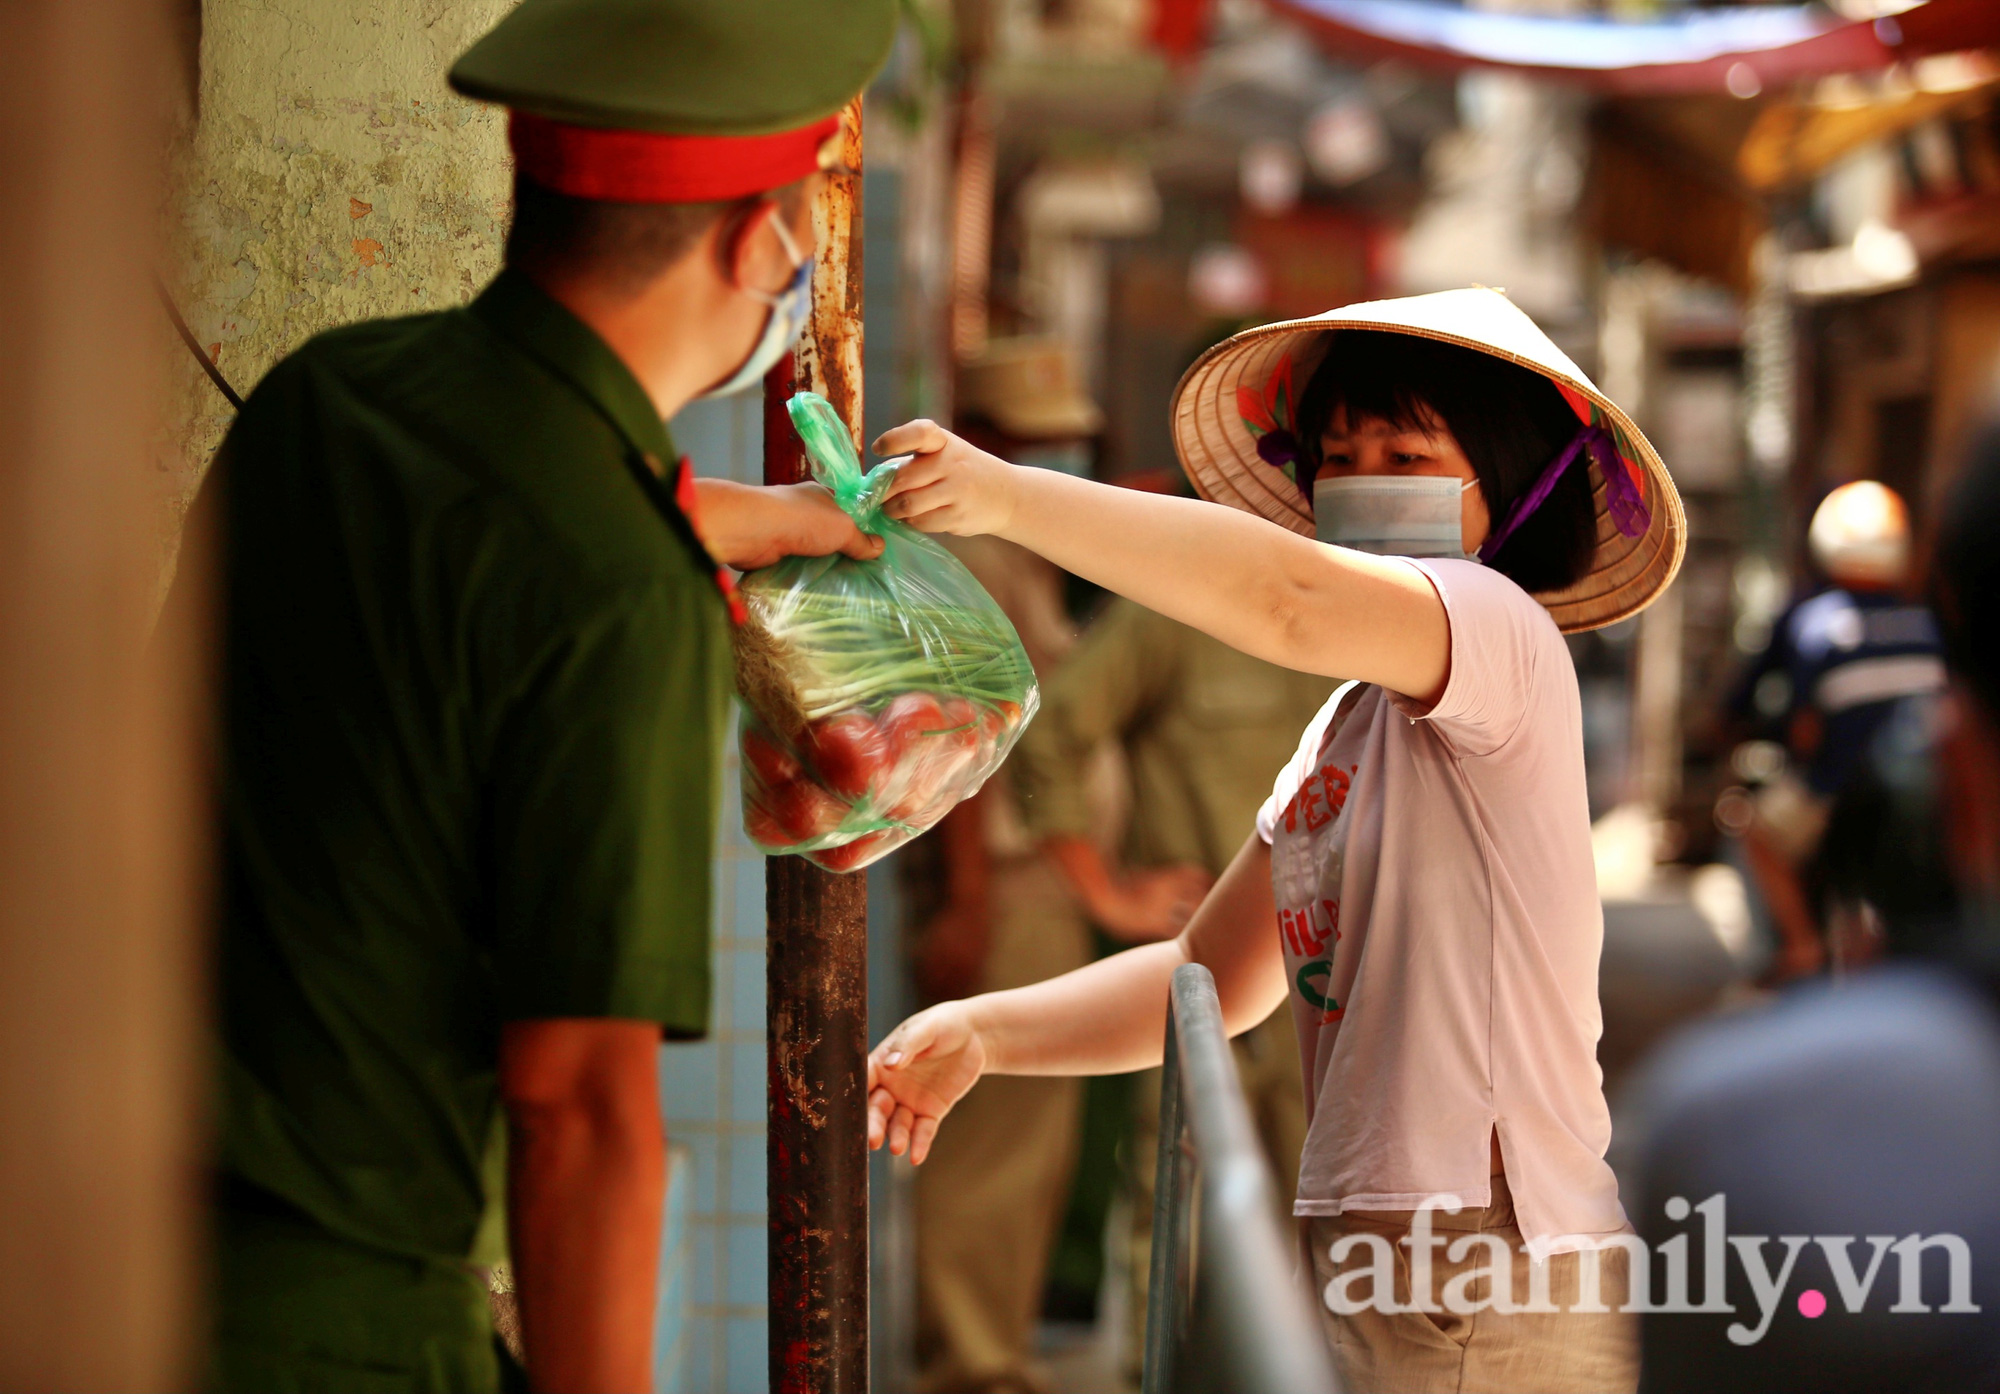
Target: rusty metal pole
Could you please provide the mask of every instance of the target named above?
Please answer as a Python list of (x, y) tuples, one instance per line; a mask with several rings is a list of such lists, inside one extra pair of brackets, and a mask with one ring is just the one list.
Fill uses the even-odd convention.
[[(865, 1105), (867, 899), (865, 873), (831, 874), (794, 855), (767, 858), (769, 1363), (772, 1394), (859, 1394), (867, 1388), (868, 1367), (868, 1211)], [(766, 378), (764, 406), (765, 481), (785, 484), (808, 477), (803, 450), (783, 405), (795, 389), (807, 386), (827, 397), (858, 438), (862, 419), (862, 347), (861, 106), (858, 98), (843, 115), (843, 174), (830, 177), (813, 211), (818, 244), (811, 324), (793, 361), (782, 363)]]

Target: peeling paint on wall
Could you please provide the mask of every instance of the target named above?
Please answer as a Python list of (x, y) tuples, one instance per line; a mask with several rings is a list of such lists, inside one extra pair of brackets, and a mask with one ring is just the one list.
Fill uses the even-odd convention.
[[(497, 269), (512, 175), (500, 112), (452, 95), (443, 78), (451, 60), (511, 7), (511, 0), (205, 0), (203, 21), (200, 123), (177, 161), (173, 229), (184, 314), (213, 361), (245, 396), (275, 362), (317, 332), (356, 320), (445, 308), (468, 301)], [(177, 520), (229, 423), (230, 412), (193, 362), (176, 359), (173, 413), (161, 460)]]

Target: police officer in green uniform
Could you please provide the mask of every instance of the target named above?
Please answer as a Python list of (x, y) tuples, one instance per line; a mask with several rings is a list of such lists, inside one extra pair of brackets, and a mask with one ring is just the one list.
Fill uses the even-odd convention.
[[(1029, 827), (1064, 874), (1094, 920), (1114, 937), (1133, 943), (1172, 937), (1242, 843), (1301, 734), (1338, 683), (1254, 659), (1206, 635), (1121, 598), (1109, 606), (1043, 690), (1042, 708), (1009, 761)], [(1306, 1130), (1299, 1053), (1290, 1020), (1282, 1011), (1234, 1041), (1240, 1077), (1283, 1196), (1291, 1196)], [(1132, 1198), (1133, 1241), (1129, 1253), (1133, 1360), (1142, 1349), (1158, 1113), (1159, 1072), (1151, 1069), (1136, 1078), (1127, 1168)], [(1108, 866), (1096, 843), (1083, 780), (1091, 752), (1106, 739), (1121, 745), (1129, 768), (1132, 802), (1120, 868)], [(1196, 868), (1205, 874), (1196, 882), (1175, 874)]]
[(815, 487), (767, 490), (691, 478), (663, 423), (693, 397), (753, 384), (793, 342), (804, 320), (813, 247), (809, 205), (845, 104), (887, 56), (894, 0), (525, 0), (453, 69), (459, 91), (509, 106), (518, 183), (504, 271), (468, 308), (341, 329), (312, 340), (263, 379), (226, 442), (218, 498), (227, 520), (224, 901), (219, 980), (220, 1128), (212, 1386), (255, 1391), (482, 1391), (504, 1382), (478, 1269), (511, 1242), (530, 1383), (549, 1391), (646, 1389), (665, 1174), (655, 1066), (660, 1037), (700, 1035), (708, 1020), (711, 856), (731, 670), (729, 573), (793, 554), (878, 552)]

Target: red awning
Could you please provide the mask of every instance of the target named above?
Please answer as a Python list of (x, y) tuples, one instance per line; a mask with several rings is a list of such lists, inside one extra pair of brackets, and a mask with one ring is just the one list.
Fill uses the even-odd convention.
[(1303, 21), (1327, 53), (1343, 61), (1398, 58), (1435, 67), (1508, 69), (1622, 94), (1665, 94), (1756, 90), (1745, 79), (1753, 74), (1759, 87), (1837, 73), (1867, 71), (1934, 54), (2000, 45), (2000, 4), (1993, 0), (1934, 0), (1899, 15), (1870, 22), (1845, 20), (1816, 5), (1740, 7), (1694, 11), (1669, 20), (1626, 23), (1596, 18), (1565, 19), (1479, 11), (1423, 0), (1269, 0), (1275, 9)]

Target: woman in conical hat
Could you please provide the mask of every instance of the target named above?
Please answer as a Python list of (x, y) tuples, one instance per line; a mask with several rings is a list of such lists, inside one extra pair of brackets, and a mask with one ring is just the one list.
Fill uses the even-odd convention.
[[(1171, 412), (1180, 459), (1206, 502), (1135, 493), (1004, 463), (921, 421), (887, 432), (877, 449), (910, 453), (889, 509), (922, 530), (1004, 535), (1078, 574), (1274, 663), (1350, 680), (1311, 723), (1237, 858), (1177, 939), (1125, 952), (1045, 984), (932, 1007), (900, 1025), (871, 1056), (871, 1141), (921, 1160), (942, 1117), (981, 1073), (1120, 1073), (1159, 1061), (1170, 975), (1189, 960), (1212, 970), (1231, 1031), (1244, 1030), (1287, 1002), (1299, 1035), (1312, 1118), (1295, 1204), (1330, 1338), (1354, 1388), (1608, 1391), (1636, 1387), (1633, 1317), (1622, 1311), (1631, 1233), (1603, 1156), (1611, 1131), (1595, 1057), (1602, 922), (1591, 855), (1577, 685), (1562, 635), (1635, 615), (1670, 583), (1684, 551), (1684, 516), (1666, 468), (1634, 423), (1499, 292), (1471, 289), (1360, 305), (1243, 332), (1202, 356), (1181, 381)], [(1602, 1259), (1597, 1303), (1575, 1311), (1580, 1275)]]

